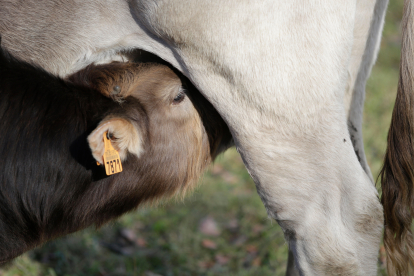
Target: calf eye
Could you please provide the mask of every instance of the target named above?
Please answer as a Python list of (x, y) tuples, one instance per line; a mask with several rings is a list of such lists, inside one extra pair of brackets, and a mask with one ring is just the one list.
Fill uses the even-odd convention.
[(185, 95), (184, 91), (180, 91), (179, 94), (178, 93), (174, 99), (172, 104), (175, 105), (179, 104), (180, 103), (184, 100), (186, 95)]

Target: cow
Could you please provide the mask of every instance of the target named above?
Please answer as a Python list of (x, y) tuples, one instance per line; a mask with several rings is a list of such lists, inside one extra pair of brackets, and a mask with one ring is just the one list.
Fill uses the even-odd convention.
[[(0, 32), (4, 37), (4, 45), (16, 56), (39, 65), (50, 73), (64, 77), (92, 63), (106, 63), (116, 60), (140, 59), (133, 52), (148, 52), (164, 60), (184, 74), (217, 110), (230, 129), (237, 149), (256, 185), (258, 193), (270, 217), (276, 220), (282, 228), (290, 249), (290, 264), (297, 264), (288, 268), (288, 274), (315, 275), (376, 275), (377, 256), (384, 223), (384, 213), (365, 157), (362, 140), (362, 113), (366, 82), (377, 55), (388, 0), (313, 1), (309, 0), (276, 1), (204, 0), (195, 1), (175, 0), (134, 0), (86, 1), (27, 0), (23, 3), (10, 0), (0, 0)], [(404, 199), (393, 207), (393, 193), (383, 193), (386, 218), (394, 219), (393, 214), (400, 212), (405, 221), (411, 222), (411, 216), (401, 203), (410, 204), (412, 198), (403, 192)], [(395, 271), (403, 275), (411, 261), (406, 257), (414, 252), (403, 245), (390, 254), (406, 253), (389, 259), (390, 267), (398, 260)], [(404, 231), (397, 230), (397, 239), (411, 237), (410, 231), (403, 227)], [(387, 229), (386, 234), (393, 239), (394, 234)], [(406, 6), (412, 5), (412, 0), (406, 0)], [(391, 162), (399, 151), (393, 151)], [(401, 220), (397, 219), (394, 224), (398, 226)], [(405, 190), (412, 190), (410, 185)]]
[[(0, 49), (0, 131), (3, 135), (0, 144), (0, 262), (5, 262), (50, 239), (82, 229), (93, 224), (98, 226), (135, 208), (143, 202), (149, 202), (184, 193), (193, 187), (205, 168), (231, 138), (229, 130), (217, 129), (217, 125), (226, 126), (220, 117), (203, 98), (199, 96), (167, 66), (155, 64), (117, 63), (101, 65), (91, 65), (64, 80), (30, 64), (16, 60)], [(123, 169), (121, 173), (106, 176), (104, 165), (104, 135), (118, 153)], [(204, 123), (214, 119), (214, 132)], [(208, 112), (208, 121), (203, 119)]]

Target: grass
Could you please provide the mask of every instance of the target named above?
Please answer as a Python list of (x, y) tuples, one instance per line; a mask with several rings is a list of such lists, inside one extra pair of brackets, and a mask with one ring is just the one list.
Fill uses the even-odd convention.
[[(146, 276), (197, 275), (284, 275), (287, 258), (287, 246), (280, 228), (274, 221), (268, 219), (264, 208), (256, 192), (254, 184), (245, 169), (236, 151), (232, 149), (219, 158), (211, 169), (203, 178), (198, 189), (183, 201), (170, 201), (155, 208), (147, 207), (123, 216), (118, 220), (98, 230), (91, 228), (48, 243), (42, 247), (27, 253), (0, 269), (0, 276), (38, 275), (53, 276), (72, 276), (141, 275)], [(386, 145), (386, 136), (390, 121), (397, 83), (399, 54), (399, 21), (401, 17), (402, 0), (390, 2), (379, 58), (368, 81), (364, 118), (364, 133), (366, 153), (375, 178), (378, 175)], [(386, 275), (384, 268), (380, 265), (379, 275)], [(203, 222), (210, 222), (210, 230)]]

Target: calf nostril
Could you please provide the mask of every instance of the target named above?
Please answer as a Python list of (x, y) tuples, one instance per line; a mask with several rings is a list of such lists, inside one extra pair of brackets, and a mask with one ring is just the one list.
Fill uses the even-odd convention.
[(113, 87), (113, 90), (111, 94), (112, 94), (116, 95), (120, 93), (120, 88), (121, 90), (120, 86), (117, 85)]

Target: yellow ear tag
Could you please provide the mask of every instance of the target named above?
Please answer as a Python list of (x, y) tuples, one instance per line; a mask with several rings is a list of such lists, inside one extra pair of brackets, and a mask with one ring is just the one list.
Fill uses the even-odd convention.
[(110, 140), (109, 140), (107, 136), (107, 132), (106, 131), (103, 135), (105, 149), (103, 157), (106, 173), (108, 175), (109, 175), (115, 174), (123, 171), (122, 166), (119, 154), (113, 147)]

